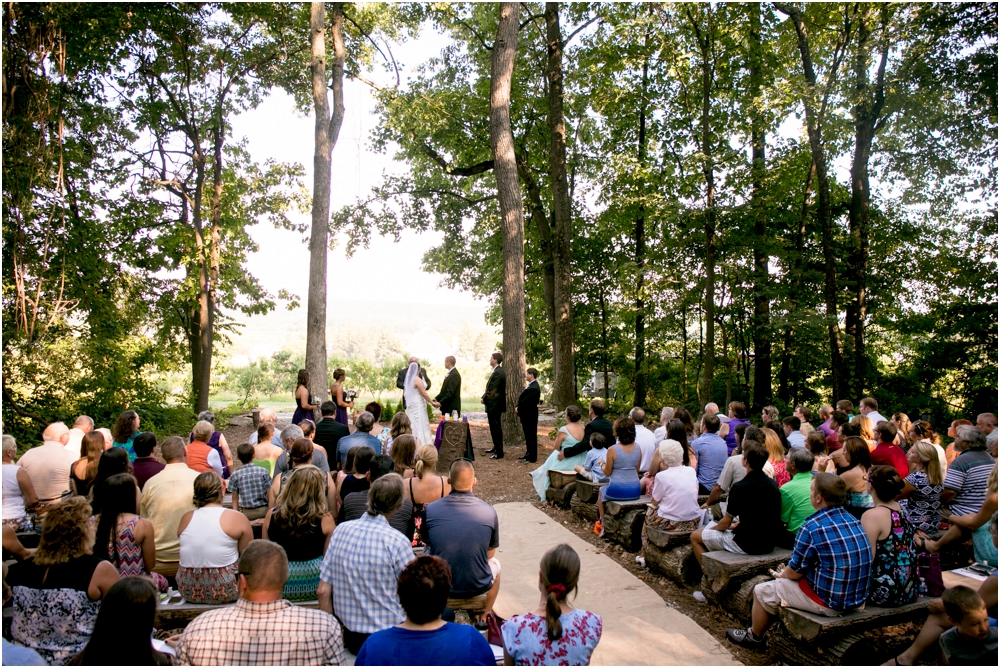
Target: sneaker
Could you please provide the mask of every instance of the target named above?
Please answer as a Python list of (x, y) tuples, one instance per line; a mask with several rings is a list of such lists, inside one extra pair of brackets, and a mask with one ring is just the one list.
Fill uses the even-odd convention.
[(597, 520), (594, 526), (593, 533), (599, 537), (603, 537), (604, 533), (603, 523), (599, 520)]
[(766, 641), (762, 637), (758, 638), (753, 635), (751, 629), (742, 629), (728, 628), (726, 631), (727, 638), (733, 643), (749, 649), (762, 650), (766, 649)]
[(635, 559), (636, 563), (640, 565), (640, 567), (645, 568), (646, 566), (646, 561), (642, 555), (637, 555)]

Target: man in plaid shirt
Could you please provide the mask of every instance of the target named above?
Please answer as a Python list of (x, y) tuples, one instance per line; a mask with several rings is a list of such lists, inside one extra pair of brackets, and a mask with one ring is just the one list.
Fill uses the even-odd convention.
[(345, 665), (341, 628), (336, 619), (323, 611), (297, 606), (282, 598), (282, 591), (288, 576), (288, 561), (283, 547), (269, 541), (253, 540), (244, 551), (238, 565), (240, 598), (235, 604), (204, 613), (191, 622), (176, 642), (176, 654), (179, 665), (209, 666), (214, 665), (252, 666), (265, 665)]
[(751, 629), (727, 629), (727, 637), (734, 643), (753, 649), (765, 649), (764, 634), (782, 606), (827, 616), (837, 616), (845, 612), (863, 609), (868, 592), (872, 558), (871, 545), (859, 521), (841, 507), (846, 499), (846, 486), (842, 479), (831, 473), (820, 473), (814, 477), (811, 488), (811, 502), (816, 512), (801, 525), (797, 534), (791, 559), (775, 580), (761, 583), (755, 587)]
[(391, 472), (373, 482), (368, 493), (368, 510), (359, 519), (341, 523), (331, 536), (321, 568), (319, 586), (317, 592), (320, 608), (336, 616), (345, 627), (344, 644), (351, 653), (356, 654), (370, 634), (392, 627), (403, 622), (406, 616), (398, 598), (397, 577), (414, 558), (409, 539), (389, 524), (386, 518), (401, 507), (404, 493), (402, 477)]

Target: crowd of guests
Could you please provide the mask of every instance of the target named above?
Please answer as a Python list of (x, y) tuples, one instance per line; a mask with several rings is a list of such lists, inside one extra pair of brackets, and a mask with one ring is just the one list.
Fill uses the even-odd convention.
[[(318, 424), (306, 419), (277, 431), (276, 417), (264, 411), (252, 442), (238, 445), (234, 462), (224, 436), (213, 428), (214, 416), (202, 414), (187, 438), (171, 437), (158, 442), (154, 434), (139, 431), (139, 415), (126, 411), (107, 439), (83, 416), (73, 426), (84, 434), (74, 443), (70, 429), (58, 422), (44, 429), (43, 444), (30, 449), (14, 464), (18, 444), (4, 435), (3, 502), (4, 548), (19, 561), (4, 572), (5, 600), (13, 601), (12, 643), (3, 642), (4, 664), (14, 657), (23, 665), (97, 665), (127, 663), (134, 665), (339, 665), (351, 652), (359, 665), (495, 665), (498, 659), (486, 638), (501, 583), (499, 520), (493, 507), (476, 497), (473, 462), (460, 458), (439, 476), (437, 448), (416, 442), (402, 413), (383, 429), (377, 412), (367, 410), (357, 416), (355, 433), (328, 426), (337, 407), (326, 401)], [(586, 665), (601, 635), (601, 617), (571, 606), (580, 576), (579, 555), (563, 544), (545, 554), (539, 569), (540, 608), (501, 623), (498, 643), (508, 665), (536, 665), (540, 662)], [(177, 595), (186, 602), (219, 606), (201, 615), (158, 650), (150, 642), (158, 599)], [(473, 602), (475, 626), (455, 624), (448, 600)], [(23, 548), (15, 531), (41, 525), (37, 551)], [(261, 539), (255, 540), (252, 522), (260, 524)], [(319, 610), (295, 605), (314, 600)]]

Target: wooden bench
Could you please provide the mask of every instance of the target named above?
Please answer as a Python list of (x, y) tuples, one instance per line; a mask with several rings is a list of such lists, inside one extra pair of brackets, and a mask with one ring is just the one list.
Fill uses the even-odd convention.
[(581, 500), (578, 494), (572, 497), (570, 501), (570, 507), (572, 511), (576, 516), (592, 525), (598, 518), (599, 514), (596, 502), (591, 503)]
[(701, 568), (694, 555), (690, 540), (690, 532), (669, 532), (647, 526), (646, 531), (648, 542), (643, 553), (647, 566), (652, 570), (662, 574), (681, 585), (696, 585), (702, 576)]
[(896, 608), (880, 608), (867, 605), (864, 610), (835, 617), (828, 617), (790, 608), (780, 608), (779, 615), (784, 628), (777, 627), (767, 638), (776, 652), (791, 665), (874, 665), (895, 656), (912, 642), (926, 616), (926, 608), (931, 599), (922, 596), (913, 603)]
[(717, 605), (744, 622), (749, 622), (753, 601), (753, 589), (758, 583), (771, 579), (769, 571), (788, 561), (792, 554), (791, 550), (777, 549), (765, 555), (750, 555), (719, 551), (706, 552), (702, 555), (701, 566), (703, 575), (702, 584), (702, 592), (708, 601)]
[[(195, 604), (191, 603), (161, 603), (157, 609), (155, 622), (156, 628), (164, 629), (183, 628), (202, 613), (222, 608), (233, 604), (221, 605)], [(308, 601), (294, 604), (302, 607), (314, 609), (319, 609), (318, 601)]]
[(563, 508), (570, 508), (575, 489), (575, 485), (568, 485), (561, 488), (550, 487), (546, 489), (546, 501)]
[(645, 520), (645, 516), (650, 498), (649, 496), (642, 496), (638, 499), (629, 501), (619, 501), (609, 500), (605, 502), (604, 536), (620, 544), (629, 552), (638, 552), (641, 547), (641, 536)]
[(577, 474), (573, 471), (549, 470), (548, 473), (551, 488), (560, 489), (573, 485), (577, 479)]
[(608, 483), (594, 483), (588, 478), (578, 476), (575, 482), (576, 497), (583, 503), (592, 504), (596, 504), (598, 500), (601, 487), (606, 487)]
[(460, 610), (480, 615), (485, 611), (487, 596), (486, 594), (482, 594), (471, 598), (458, 599), (449, 597), (447, 603), (447, 607), (451, 608), (454, 612)]

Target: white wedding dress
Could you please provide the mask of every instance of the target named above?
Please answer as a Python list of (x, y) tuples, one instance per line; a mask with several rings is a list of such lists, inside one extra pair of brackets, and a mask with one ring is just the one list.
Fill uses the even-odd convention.
[(414, 385), (415, 381), (423, 384), (423, 380), (419, 376), (419, 366), (415, 363), (411, 363), (408, 369), (404, 383), (404, 397), (406, 404), (406, 413), (410, 420), (413, 436), (419, 441), (419, 445), (433, 444), (433, 438), (431, 434), (427, 412), (427, 405), (425, 399)]

